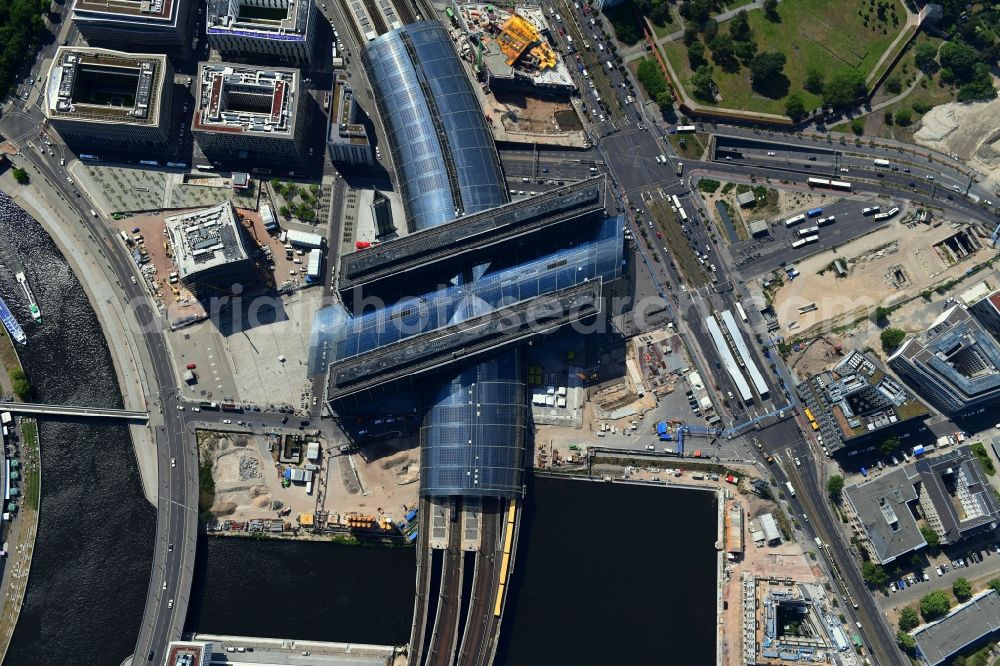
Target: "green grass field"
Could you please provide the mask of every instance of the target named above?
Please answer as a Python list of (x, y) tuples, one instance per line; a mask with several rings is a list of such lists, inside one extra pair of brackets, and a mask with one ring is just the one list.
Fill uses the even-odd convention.
[[(765, 19), (763, 12), (758, 10), (749, 11), (747, 16), (760, 52), (780, 51), (786, 55), (787, 61), (784, 71), (790, 82), (789, 92), (799, 92), (808, 110), (820, 106), (821, 98), (801, 89), (809, 69), (817, 69), (827, 76), (840, 68), (855, 68), (867, 75), (876, 65), (884, 52), (904, 26), (905, 12), (901, 3), (896, 0), (896, 12), (901, 24), (894, 28), (891, 21), (879, 23), (873, 19), (866, 28), (858, 10), (869, 5), (865, 0), (844, 0), (840, 2), (825, 0), (785, 0), (778, 5), (781, 23), (773, 23)], [(779, 114), (784, 114), (784, 99), (769, 99), (751, 90), (750, 71), (745, 67), (734, 73), (726, 73), (713, 63), (716, 83), (723, 98), (720, 107)], [(678, 41), (665, 46), (663, 50), (689, 93), (691, 72), (685, 45)], [(720, 25), (720, 32), (728, 31), (727, 23)]]

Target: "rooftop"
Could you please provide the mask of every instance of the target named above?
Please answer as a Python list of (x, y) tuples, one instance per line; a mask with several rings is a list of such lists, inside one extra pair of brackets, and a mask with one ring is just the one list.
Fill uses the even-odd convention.
[(957, 448), (943, 455), (920, 459), (916, 464), (916, 470), (919, 475), (923, 491), (931, 500), (946, 541), (952, 543), (960, 540), (965, 532), (996, 523), (997, 518), (1000, 514), (1000, 506), (992, 487), (985, 478), (978, 460), (971, 454), (969, 446)]
[(1000, 629), (1000, 598), (994, 590), (988, 589), (950, 611), (944, 618), (917, 628), (912, 633), (924, 662), (930, 666), (937, 666), (968, 646)]
[(956, 305), (943, 313), (921, 336), (907, 340), (889, 360), (903, 359), (920, 368), (924, 374), (937, 383), (946, 385), (966, 402), (1000, 396), (1000, 346), (962, 306)]
[(367, 145), (369, 141), (366, 128), (363, 123), (359, 121), (359, 111), (354, 99), (353, 89), (346, 74), (343, 70), (335, 70), (329, 112), (329, 129), (327, 137), (328, 142), (337, 142)]
[(242, 233), (235, 209), (229, 201), (213, 207), (189, 212), (165, 218), (166, 229), (173, 248), (174, 259), (179, 275), (183, 279), (208, 269), (249, 258), (242, 239)]
[(133, 54), (98, 48), (82, 47), (59, 47), (48, 74), (45, 92), (44, 110), (49, 118), (120, 124), (157, 125), (159, 120), (159, 101), (167, 65), (167, 56), (151, 54)]
[(192, 130), (208, 131), (292, 136), (296, 120), (294, 98), (299, 92), (299, 70), (293, 69), (218, 63), (202, 63), (199, 68), (198, 83), (200, 90)]
[(920, 531), (910, 505), (919, 498), (914, 483), (916, 479), (908, 473), (908, 466), (896, 468), (880, 476), (845, 489), (845, 495), (861, 521), (873, 551), (880, 563), (885, 564), (926, 545), (926, 541)]
[(99, 14), (116, 15), (128, 17), (140, 17), (144, 19), (170, 19), (173, 10), (174, 0), (76, 0), (73, 7), (74, 13), (83, 12), (90, 14)]
[(206, 31), (208, 35), (217, 34), (232, 34), (245, 37), (286, 41), (305, 41), (313, 4), (312, 0), (303, 0), (299, 2), (292, 0), (272, 0), (267, 3), (251, 2), (244, 0), (209, 0)]

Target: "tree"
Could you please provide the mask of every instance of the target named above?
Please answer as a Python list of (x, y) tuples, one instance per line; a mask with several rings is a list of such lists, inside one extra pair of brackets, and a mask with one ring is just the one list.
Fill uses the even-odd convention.
[(755, 85), (761, 84), (763, 87), (779, 78), (788, 80), (784, 74), (783, 69), (786, 62), (786, 55), (780, 52), (763, 52), (756, 55), (752, 60), (749, 67)]
[(940, 544), (940, 539), (937, 533), (933, 529), (928, 526), (921, 526), (920, 531), (929, 548), (937, 548)]
[(896, 348), (902, 343), (906, 336), (905, 331), (893, 327), (889, 327), (881, 331), (880, 338), (883, 349), (887, 352)]
[(902, 88), (902, 83), (899, 77), (895, 75), (888, 77), (885, 81), (885, 85), (887, 90), (892, 93), (897, 94), (901, 92)]
[(780, 16), (777, 11), (778, 4), (778, 0), (765, 0), (763, 6), (765, 18), (770, 21), (777, 23), (781, 21)]
[(867, 584), (873, 587), (883, 587), (888, 581), (888, 576), (883, 567), (869, 560), (864, 562), (862, 566), (862, 574), (863, 578)]
[(837, 109), (849, 108), (864, 92), (864, 80), (860, 72), (854, 69), (840, 69), (824, 84), (823, 92), (824, 104)]
[(916, 640), (909, 634), (901, 630), (897, 632), (896, 638), (900, 648), (909, 653), (912, 653), (916, 648)]
[(740, 10), (729, 22), (729, 32), (732, 38), (736, 41), (748, 41), (752, 38), (752, 34), (747, 14), (745, 10)]
[(23, 370), (19, 367), (11, 369), (8, 373), (12, 384), (13, 390), (18, 399), (25, 401), (30, 397), (31, 391), (30, 385)]
[(709, 18), (704, 23), (702, 26), (702, 33), (706, 41), (709, 42), (718, 36), (718, 24), (715, 19)]
[(920, 614), (927, 622), (943, 616), (950, 610), (950, 602), (946, 593), (940, 590), (936, 590), (924, 596), (920, 601)]
[(699, 32), (696, 26), (690, 24), (685, 27), (683, 35), (683, 41), (685, 45), (690, 46), (698, 41)]
[(972, 594), (972, 589), (971, 584), (965, 577), (960, 577), (953, 582), (953, 592), (956, 598), (961, 602), (968, 600)]
[(714, 80), (713, 82), (714, 71), (711, 65), (705, 64), (697, 69), (692, 78), (693, 91), (695, 96), (705, 101), (714, 101)]
[(803, 86), (808, 92), (815, 94), (821, 94), (823, 89), (824, 79), (824, 75), (822, 71), (818, 69), (810, 69), (807, 73)]
[(881, 322), (886, 321), (893, 310), (889, 308), (881, 306), (877, 306), (875, 310), (875, 318), (876, 322)]
[(801, 97), (798, 93), (794, 93), (786, 99), (785, 108), (785, 112), (792, 120), (797, 122), (806, 116), (807, 112), (803, 101)]
[(931, 43), (925, 42), (918, 44), (915, 50), (915, 65), (922, 70), (927, 71), (933, 68), (935, 58), (937, 55), (937, 50)]
[(993, 579), (989, 581), (988, 586), (999, 594), (1000, 594), (1000, 579)]
[(697, 25), (703, 25), (709, 18), (714, 5), (710, 0), (688, 0), (681, 5), (679, 10), (682, 16)]
[(735, 45), (732, 39), (729, 35), (718, 35), (708, 43), (711, 50), (713, 61), (726, 71), (734, 71), (738, 70), (739, 66), (736, 56)]
[(884, 121), (886, 125), (890, 125), (890, 127), (893, 123), (893, 115), (891, 111), (885, 111), (884, 114)]
[(674, 101), (672, 95), (667, 91), (663, 91), (656, 96), (655, 100), (660, 111), (666, 113), (673, 109), (673, 103)]
[(706, 51), (704, 44), (700, 41), (696, 41), (688, 46), (687, 53), (690, 66), (694, 70), (706, 63), (705, 55)]
[(901, 441), (900, 437), (894, 435), (886, 438), (879, 446), (879, 451), (885, 455), (890, 455), (901, 445)]
[(898, 622), (899, 629), (905, 632), (914, 628), (920, 624), (919, 617), (916, 610), (912, 607), (908, 606), (902, 609)]
[(942, 68), (949, 71), (958, 82), (964, 82), (972, 78), (975, 66), (979, 59), (976, 49), (962, 41), (947, 41), (940, 47), (940, 60)]
[(908, 126), (912, 123), (912, 115), (910, 109), (899, 109), (895, 114), (895, 124), (903, 127)]
[(845, 484), (843, 476), (839, 475), (833, 475), (828, 479), (827, 488), (828, 492), (832, 500), (839, 503), (841, 499), (841, 495)]
[(26, 170), (20, 167), (16, 167), (12, 169), (12, 174), (15, 179), (19, 184), (23, 185), (27, 184), (30, 180), (29, 176)]
[(864, 121), (860, 118), (856, 118), (851, 121), (851, 128), (854, 133), (859, 136), (863, 135), (865, 127)]
[(749, 64), (757, 53), (757, 43), (753, 40), (749, 40), (747, 41), (738, 41), (734, 42), (734, 50), (737, 57), (743, 65), (749, 65)]

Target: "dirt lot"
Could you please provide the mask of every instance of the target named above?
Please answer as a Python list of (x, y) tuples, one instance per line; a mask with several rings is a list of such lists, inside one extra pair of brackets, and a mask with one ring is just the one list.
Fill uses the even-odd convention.
[(917, 143), (943, 152), (957, 155), (958, 159), (977, 169), (993, 182), (994, 188), (1000, 185), (1000, 98), (988, 102), (962, 103), (953, 102), (934, 107), (921, 120), (921, 128), (913, 135)]
[[(507, 91), (493, 94), (488, 100), (498, 114), (505, 114), (503, 118), (504, 127), (510, 130), (527, 131), (566, 131), (579, 130), (581, 127), (573, 109), (569, 103)], [(556, 115), (566, 118), (567, 126), (560, 126)], [(570, 120), (570, 114), (576, 118), (575, 122)]]
[[(402, 507), (411, 507), (417, 504), (419, 487), (419, 444), (416, 437), (379, 442), (365, 447), (361, 454), (352, 456), (364, 495), (356, 489), (356, 478), (352, 483), (349, 478), (354, 475), (345, 471), (345, 465), (340, 466), (346, 481), (342, 484), (334, 484), (335, 477), (331, 478), (327, 499), (327, 509), (334, 512), (358, 511), (364, 513), (373, 513), (380, 508), (397, 520), (405, 513)], [(346, 456), (339, 456), (341, 460), (346, 461)]]
[[(773, 303), (783, 329), (795, 338), (806, 337), (818, 327), (831, 330), (849, 323), (872, 312), (877, 305), (887, 306), (916, 295), (935, 284), (960, 276), (970, 267), (985, 260), (994, 251), (984, 249), (949, 267), (932, 246), (956, 233), (948, 223), (935, 227), (920, 225), (909, 227), (897, 221), (872, 234), (859, 238), (836, 249), (815, 255), (797, 264), (801, 277), (782, 286), (775, 294)], [(837, 258), (848, 263), (848, 276), (841, 278), (829, 267)], [(818, 309), (801, 315), (797, 309), (814, 302)], [(901, 287), (898, 279), (900, 275), (906, 277)], [(794, 321), (797, 325), (788, 329)]]

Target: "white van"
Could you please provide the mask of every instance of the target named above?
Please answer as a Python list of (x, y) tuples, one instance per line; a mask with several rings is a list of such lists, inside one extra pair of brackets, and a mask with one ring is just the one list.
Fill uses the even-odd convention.
[(90, 209), (90, 212), (93, 217), (97, 219), (98, 215), (95, 209)]

